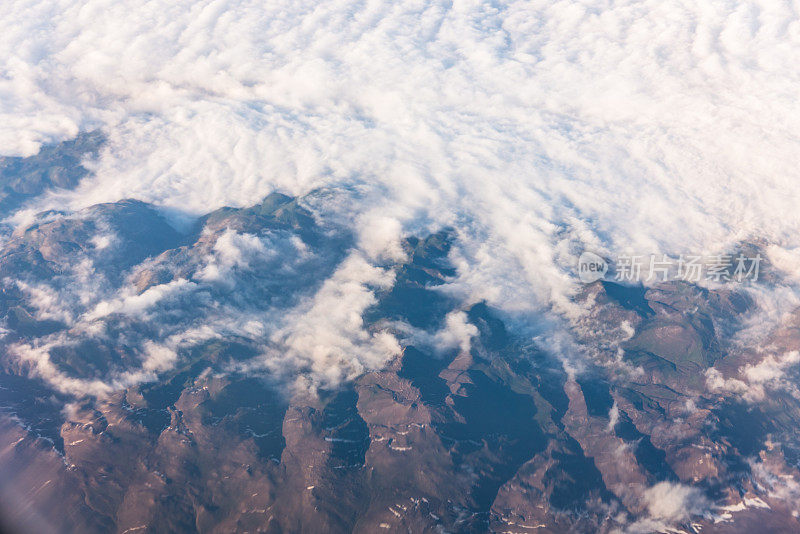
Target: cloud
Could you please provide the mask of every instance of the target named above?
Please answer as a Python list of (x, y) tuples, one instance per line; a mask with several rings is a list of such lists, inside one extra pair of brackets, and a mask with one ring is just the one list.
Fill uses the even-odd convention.
[(767, 353), (758, 363), (751, 363), (741, 366), (737, 371), (736, 376), (727, 378), (717, 369), (711, 368), (706, 371), (706, 385), (710, 391), (720, 393), (733, 393), (741, 396), (747, 402), (758, 402), (765, 401), (768, 390), (785, 390), (800, 400), (800, 395), (793, 379), (786, 375), (792, 368), (797, 369), (800, 362), (800, 352), (794, 350), (778, 354)]
[(50, 320), (61, 321), (68, 324), (73, 321), (73, 316), (71, 312), (64, 304), (62, 295), (57, 291), (51, 287), (44, 284), (37, 284), (29, 283), (19, 280), (13, 281), (19, 289), (26, 295), (26, 303), (33, 307), (35, 311), (34, 317), (39, 321)]
[(657, 532), (677, 532), (682, 531), (675, 525), (698, 516), (710, 517), (709, 512), (713, 503), (705, 496), (701, 489), (679, 483), (664, 481), (645, 489), (641, 496), (641, 500), (644, 510), (640, 517), (634, 521), (625, 524), (623, 528), (611, 529), (613, 533), (647, 534)]
[(337, 0), (301, 4), (280, 0), (205, 0), (189, 3), (86, 0), (65, 5), (54, 0), (11, 0), (0, 6), (0, 146), (5, 152), (30, 153), (43, 141), (73, 136), (80, 128), (103, 126), (111, 138), (89, 178), (75, 191), (54, 193), (29, 209), (68, 205), (74, 208), (133, 196), (194, 216), (224, 205), (245, 206), (275, 189), (300, 194), (321, 186), (343, 186), (357, 192), (348, 208), (351, 219), (361, 221), (359, 241), (367, 255), (396, 253), (397, 225), (406, 232), (452, 224), (462, 229), (456, 255), (468, 261), (461, 282), (467, 292), (512, 311), (551, 309), (567, 314), (574, 282), (572, 244), (617, 252), (666, 253), (719, 251), (745, 238), (762, 237), (789, 251), (800, 247), (800, 218), (792, 192), (797, 178), (797, 93), (800, 32), (792, 6), (769, 0), (740, 4), (717, 0), (691, 5), (675, 0), (628, 0), (593, 7), (576, 2), (510, 2), (492, 7), (480, 2), (371, 2), (363, 5)]
[(616, 401), (614, 401), (612, 406), (609, 410), (609, 422), (607, 426), (607, 432), (613, 432), (619, 420), (619, 408)]
[(92, 396), (101, 398), (120, 390), (145, 382), (156, 381), (159, 373), (172, 369), (179, 359), (179, 350), (212, 339), (219, 338), (221, 332), (209, 325), (183, 329), (158, 341), (143, 339), (131, 339), (132, 343), (126, 347), (139, 357), (140, 365), (127, 368), (113, 368), (101, 378), (89, 378), (71, 375), (64, 371), (52, 360), (51, 351), (57, 348), (74, 347), (87, 338), (75, 335), (75, 331), (58, 333), (29, 342), (17, 342), (8, 346), (8, 352), (14, 356), (29, 369), (31, 374), (43, 379), (58, 391), (78, 397)]
[(461, 352), (469, 352), (470, 350), (473, 337), (478, 335), (479, 332), (477, 327), (469, 322), (466, 312), (461, 311), (448, 313), (445, 319), (445, 324), (442, 330), (435, 333), (431, 341), (435, 348), (439, 350), (445, 350), (454, 348), (458, 348)]
[(346, 379), (351, 379), (369, 370), (380, 369), (391, 357), (400, 353), (400, 345), (392, 334), (384, 330), (366, 331), (361, 314), (371, 305), (377, 302), (374, 290), (391, 288), (394, 278), (393, 272), (372, 266), (359, 253), (353, 253), (343, 261), (334, 273), (311, 298), (287, 314), (280, 329), (270, 335), (272, 346), (265, 352), (259, 365), (266, 367), (278, 375), (294, 375), (297, 371), (301, 371), (299, 383), (302, 387), (335, 385)]
[(684, 485), (665, 481), (648, 488), (644, 493), (644, 501), (651, 518), (674, 522), (686, 520), (691, 516), (703, 513), (709, 507), (709, 501), (699, 489)]
[(192, 290), (197, 285), (185, 279), (178, 279), (169, 282), (151, 287), (138, 295), (133, 288), (125, 287), (122, 291), (122, 295), (111, 300), (104, 300), (98, 303), (91, 312), (88, 313), (82, 318), (87, 321), (94, 321), (114, 313), (137, 316), (144, 316), (148, 310), (163, 300), (178, 295), (183, 292)]
[(59, 391), (81, 397), (86, 395), (103, 396), (113, 391), (114, 386), (98, 379), (94, 380), (84, 379), (70, 376), (58, 369), (51, 359), (49, 350), (58, 343), (51, 341), (50, 343), (38, 344), (17, 343), (8, 347), (9, 352), (14, 355), (22, 362), (30, 366), (32, 373), (48, 382)]
[(800, 352), (795, 350), (779, 355), (769, 354), (757, 364), (750, 364), (744, 367), (743, 372), (744, 376), (749, 382), (762, 383), (772, 382), (781, 379), (785, 374), (785, 369), (800, 362)]
[(102, 250), (107, 248), (116, 242), (118, 238), (115, 234), (111, 233), (106, 233), (102, 234), (98, 234), (92, 237), (91, 240), (92, 245), (98, 250)]
[(763, 455), (758, 459), (749, 459), (748, 462), (753, 472), (754, 477), (770, 498), (779, 500), (789, 504), (793, 517), (800, 516), (800, 493), (800, 482), (797, 469), (788, 467), (786, 463), (779, 461), (769, 455)]
[(162, 371), (172, 368), (177, 358), (176, 350), (151, 342), (145, 342), (145, 351), (146, 357), (142, 364), (142, 368), (147, 371)]
[[(175, 366), (183, 350), (211, 340), (234, 341), (266, 350), (279, 345), (293, 349), (290, 357), (274, 359), (272, 370), (283, 378), (295, 371), (308, 374), (309, 384), (331, 384), (380, 365), (399, 350), (395, 337), (381, 331), (365, 332), (359, 314), (374, 301), (373, 289), (389, 287), (394, 276), (391, 271), (374, 268), (358, 254), (342, 263), (334, 228), (326, 229), (337, 246), (305, 244), (294, 231), (266, 229), (259, 235), (237, 232), (230, 228), (201, 231), (196, 242), (147, 259), (129, 270), (108, 262), (98, 269), (94, 260), (97, 247), (81, 248), (80, 239), (92, 242), (93, 232), (72, 237), (74, 228), (84, 228), (92, 210), (65, 214), (57, 223), (59, 230), (79, 244), (74, 255), (62, 260), (59, 274), (48, 278), (33, 275), (29, 281), (6, 278), (3, 284), (21, 289), (22, 302), (39, 320), (57, 319), (65, 323), (54, 333), (32, 331), (8, 353), (59, 391), (76, 395), (101, 395), (145, 381), (151, 381)], [(74, 352), (82, 344), (100, 349), (99, 361), (75, 366), (60, 366), (61, 354)], [(132, 365), (128, 357), (121, 363), (102, 354), (106, 349), (139, 356), (141, 363)], [(46, 247), (52, 236), (44, 240), (21, 238), (20, 247)], [(28, 273), (11, 269), (7, 273), (27, 279)], [(306, 346), (315, 334), (319, 334), (312, 351)]]
[(274, 255), (257, 236), (250, 234), (240, 234), (231, 229), (227, 229), (214, 241), (212, 255), (208, 258), (205, 267), (195, 274), (195, 278), (207, 282), (230, 282), (229, 277), (231, 271), (235, 268), (248, 268), (253, 260), (257, 258), (263, 258)]
[(378, 212), (368, 212), (358, 221), (357, 226), (360, 230), (359, 234), (360, 240), (360, 248), (371, 258), (378, 260), (389, 260), (399, 262), (404, 260), (406, 256), (401, 244), (403, 234), (401, 222), (395, 218), (386, 216)]

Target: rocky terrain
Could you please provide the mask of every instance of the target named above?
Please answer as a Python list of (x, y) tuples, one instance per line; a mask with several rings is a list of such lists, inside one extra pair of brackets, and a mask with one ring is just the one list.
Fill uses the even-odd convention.
[(0, 214), (9, 214), (26, 200), (34, 197), (46, 191), (56, 189), (73, 189), (89, 172), (83, 164), (87, 158), (96, 157), (105, 140), (101, 131), (80, 132), (76, 138), (56, 145), (45, 145), (36, 155), (29, 157), (0, 157)]
[[(202, 216), (190, 230), (176, 230), (155, 206), (130, 199), (67, 213), (41, 213), (31, 225), (10, 229), (0, 252), (0, 524), (8, 532), (511, 532), (800, 532), (800, 397), (797, 390), (800, 313), (753, 345), (739, 334), (749, 328), (759, 305), (746, 288), (707, 288), (678, 281), (637, 288), (602, 280), (584, 287), (574, 300), (586, 311), (568, 327), (581, 358), (544, 343), (529, 326), (481, 302), (464, 302), (446, 288), (458, 273), (448, 254), (457, 234), (451, 229), (405, 238), (401, 256), (369, 264), (355, 250), (354, 236), (341, 223), (325, 219), (315, 207), (328, 202), (329, 190), (298, 198), (274, 193), (249, 208), (226, 208)], [(85, 173), (71, 143), (33, 158), (0, 161), (7, 210), (32, 188), (67, 187)], [(82, 155), (95, 153), (97, 137), (83, 137)], [(338, 350), (320, 346), (330, 336)]]

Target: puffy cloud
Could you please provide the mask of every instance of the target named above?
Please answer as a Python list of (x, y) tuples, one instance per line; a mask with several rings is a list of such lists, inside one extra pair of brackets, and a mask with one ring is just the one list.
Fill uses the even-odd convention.
[(169, 336), (158, 342), (145, 339), (130, 347), (139, 357), (141, 365), (123, 369), (115, 369), (100, 378), (88, 378), (71, 375), (65, 372), (52, 360), (51, 353), (52, 349), (74, 346), (83, 339), (78, 336), (73, 336), (74, 332), (60, 333), (28, 343), (20, 342), (9, 345), (8, 351), (29, 368), (31, 373), (43, 379), (58, 391), (80, 397), (90, 396), (103, 397), (117, 391), (137, 384), (156, 380), (159, 373), (172, 369), (178, 360), (178, 352), (181, 348), (219, 337), (219, 332), (207, 325), (186, 329)]
[(162, 371), (172, 368), (177, 359), (177, 353), (172, 349), (168, 347), (151, 342), (145, 342), (145, 351), (146, 357), (142, 364), (142, 368), (147, 371)]
[(759, 402), (765, 400), (768, 389), (781, 389), (793, 394), (796, 398), (800, 398), (800, 394), (793, 380), (787, 377), (787, 371), (796, 367), (800, 360), (800, 351), (789, 351), (781, 354), (767, 354), (757, 363), (751, 363), (741, 366), (737, 371), (737, 376), (727, 378), (717, 369), (711, 368), (706, 371), (706, 385), (712, 392), (733, 393), (741, 395), (743, 399), (749, 402)]
[(443, 329), (435, 334), (434, 339), (435, 346), (440, 349), (453, 348), (457, 348), (462, 352), (469, 352), (471, 345), (472, 338), (480, 333), (476, 326), (468, 322), (467, 313), (458, 311), (449, 313), (445, 319), (445, 325)]
[(687, 519), (692, 515), (702, 514), (708, 508), (709, 502), (700, 489), (681, 484), (663, 481), (645, 490), (643, 499), (652, 518), (675, 522)]
[(402, 321), (393, 322), (392, 326), (404, 336), (404, 343), (416, 345), (431, 350), (435, 353), (444, 353), (456, 349), (462, 353), (471, 351), (472, 339), (479, 334), (478, 328), (469, 321), (467, 313), (459, 310), (448, 313), (445, 317), (444, 324), (440, 330), (433, 332), (414, 327)]
[(550, 309), (569, 313), (574, 243), (615, 251), (698, 253), (720, 250), (742, 239), (759, 235), (790, 251), (799, 248), (800, 213), (790, 192), (797, 179), (797, 90), (800, 29), (791, 6), (771, 0), (740, 4), (716, 0), (695, 5), (673, 0), (627, 0), (594, 7), (577, 2), (512, 1), (496, 7), (479, 2), (372, 2), (361, 5), (332, 0), (307, 5), (280, 0), (203, 0), (191, 3), (88, 0), (66, 4), (53, 0), (9, 0), (0, 7), (0, 145), (5, 152), (31, 153), (41, 141), (72, 136), (81, 127), (105, 126), (111, 139), (90, 177), (76, 191), (55, 193), (34, 207), (81, 206), (128, 197), (154, 201), (179, 212), (198, 214), (223, 205), (244, 206), (276, 189), (300, 194), (321, 186), (344, 186), (358, 193), (349, 207), (352, 218), (364, 221), (360, 242), (368, 254), (397, 254), (395, 231), (450, 224), (463, 229), (457, 255), (468, 261), (461, 282), (474, 296), (511, 310)]
[(65, 305), (63, 297), (53, 288), (44, 284), (37, 284), (29, 283), (19, 280), (13, 281), (19, 289), (26, 295), (26, 303), (33, 307), (35, 311), (35, 318), (38, 320), (52, 320), (61, 321), (68, 324), (73, 321), (73, 316), (71, 311)]
[[(298, 371), (311, 387), (321, 384), (332, 384), (383, 364), (389, 357), (400, 352), (398, 343), (392, 335), (382, 331), (366, 332), (360, 314), (375, 301), (374, 290), (390, 288), (394, 278), (392, 271), (374, 267), (357, 253), (339, 263), (342, 250), (306, 245), (294, 232), (269, 229), (259, 236), (228, 230), (202, 232), (194, 244), (174, 250), (163, 257), (149, 258), (129, 271), (96, 270), (91, 257), (82, 254), (65, 266), (61, 273), (44, 283), (8, 279), (3, 283), (16, 285), (23, 292), (25, 304), (36, 313), (36, 319), (64, 319), (64, 328), (53, 334), (32, 334), (27, 342), (18, 344), (9, 353), (58, 390), (77, 395), (101, 395), (144, 381), (156, 380), (158, 374), (172, 369), (180, 357), (181, 350), (212, 340), (238, 340), (273, 355), (267, 366), (275, 375), (285, 378)], [(140, 357), (141, 365), (118, 365), (112, 361), (102, 361), (110, 368), (99, 375), (94, 365), (74, 367), (67, 373), (56, 360), (82, 343), (102, 348), (117, 347)], [(165, 275), (173, 280), (143, 288), (134, 281), (154, 281)], [(251, 362), (247, 365), (264, 370), (263, 362)], [(78, 220), (82, 214), (67, 214)]]
[(370, 257), (379, 260), (403, 261), (406, 257), (401, 244), (402, 232), (402, 224), (398, 219), (373, 212), (368, 212), (358, 221), (357, 226), (359, 230), (360, 244), (361, 249)]
[(33, 344), (19, 343), (11, 345), (8, 350), (22, 362), (30, 366), (32, 373), (46, 381), (63, 393), (67, 393), (78, 396), (92, 395), (97, 396), (102, 396), (111, 392), (115, 388), (99, 379), (89, 380), (70, 376), (60, 370), (52, 361), (49, 350), (58, 343), (51, 342), (37, 345)]
[(664, 481), (645, 489), (641, 496), (641, 501), (645, 511), (640, 518), (625, 525), (623, 529), (613, 529), (613, 533), (644, 534), (659, 532), (677, 532), (681, 530), (676, 528), (676, 524), (700, 515), (709, 516), (709, 511), (713, 505), (700, 489), (683, 484)]
[(196, 284), (185, 279), (179, 279), (151, 287), (138, 295), (133, 288), (123, 287), (122, 295), (110, 300), (102, 300), (93, 309), (82, 318), (87, 321), (93, 321), (115, 313), (127, 315), (142, 316), (151, 308), (163, 300), (194, 288)]
[(612, 433), (619, 420), (619, 409), (618, 405), (616, 401), (614, 401), (612, 406), (609, 411), (609, 422), (607, 426), (607, 431)]
[[(766, 491), (769, 497), (782, 501), (790, 505), (794, 517), (800, 516), (800, 483), (797, 470), (791, 467), (787, 467), (785, 463), (779, 461), (767, 454), (763, 454), (759, 459), (750, 459), (748, 462), (753, 472), (754, 477)], [(770, 449), (772, 444), (768, 442), (766, 447)]]
[(98, 250), (102, 250), (107, 248), (117, 241), (117, 236), (112, 233), (105, 233), (103, 234), (98, 234), (92, 237), (91, 240), (92, 245)]
[(257, 236), (250, 234), (240, 234), (230, 229), (226, 229), (214, 242), (212, 255), (208, 259), (206, 266), (194, 276), (198, 279), (207, 282), (227, 281), (231, 270), (235, 268), (248, 268), (252, 260), (261, 257), (266, 257), (273, 254)]
[[(683, 2), (678, 0), (622, 0), (597, 4), (568, 0), (512, 0), (507, 2), (384, 0), (369, 1), (203, 0), (188, 2), (117, 0), (6, 0), (0, 6), (0, 152), (31, 155), (45, 141), (72, 137), (81, 129), (103, 127), (110, 139), (88, 177), (73, 191), (53, 191), (13, 218), (21, 224), (42, 208), (76, 208), (128, 197), (154, 202), (185, 220), (223, 206), (249, 206), (275, 189), (299, 195), (321, 187), (339, 188), (341, 204), (315, 206), (355, 225), (358, 248), (325, 281), (313, 280), (314, 293), (289, 310), (260, 309), (226, 301), (205, 308), (199, 299), (179, 321), (153, 321), (156, 334), (128, 340), (141, 361), (138, 367), (113, 371), (101, 380), (67, 376), (50, 359), (50, 350), (81, 337), (103, 337), (113, 314), (128, 320), (151, 318), (166, 301), (224, 281), (235, 286), (235, 274), (273, 256), (267, 238), (227, 230), (216, 238), (191, 280), (179, 279), (138, 292), (129, 287), (109, 288), (88, 258), (71, 267), (70, 279), (60, 286), (31, 285), (23, 289), (39, 319), (56, 318), (71, 324), (70, 333), (11, 346), (9, 351), (62, 392), (103, 395), (174, 367), (184, 347), (225, 336), (246, 336), (264, 351), (246, 366), (298, 377), (298, 386), (330, 385), (383, 365), (401, 349), (391, 332), (366, 328), (361, 314), (376, 301), (375, 290), (391, 286), (393, 273), (373, 264), (401, 258), (400, 236), (450, 225), (459, 230), (452, 256), (459, 278), (447, 288), (470, 302), (485, 300), (511, 315), (536, 313), (536, 327), (558, 329), (559, 321), (539, 320), (541, 310), (574, 321), (583, 312), (573, 303), (575, 251), (712, 254), (754, 237), (770, 242), (769, 257), (778, 268), (796, 277), (800, 244), (800, 212), (797, 207), (800, 58), (800, 28), (793, 4), (776, 0)], [(705, 375), (709, 389), (759, 400), (772, 388), (790, 386), (784, 374), (797, 363), (797, 353), (772, 354), (727, 378), (714, 368)], [(630, 528), (649, 532), (703, 512), (708, 503), (700, 490), (664, 481), (644, 491), (643, 504), (649, 516)], [(430, 338), (436, 346), (469, 350), (476, 328), (458, 311)], [(540, 336), (552, 351), (563, 356), (569, 376), (581, 370), (573, 338), (561, 331)], [(102, 230), (90, 240), (98, 252), (114, 247), (114, 237)], [(620, 352), (609, 366), (637, 376)], [(796, 288), (780, 301), (797, 305)], [(621, 326), (621, 338), (633, 335), (630, 325)]]
[(750, 382), (759, 383), (763, 383), (772, 382), (781, 379), (784, 375), (785, 369), (800, 362), (800, 352), (796, 351), (791, 351), (780, 355), (768, 354), (760, 363), (747, 365), (743, 370), (744, 377)]
[(720, 371), (714, 368), (707, 369), (705, 374), (706, 378), (706, 387), (710, 390), (716, 392), (723, 391), (739, 393), (744, 393), (748, 391), (748, 386), (744, 381), (734, 378), (725, 378)]
[(353, 378), (366, 371), (380, 368), (389, 358), (400, 353), (400, 345), (392, 334), (383, 330), (367, 331), (361, 315), (368, 307), (376, 302), (375, 289), (391, 287), (394, 277), (393, 272), (372, 266), (359, 253), (353, 253), (343, 261), (336, 271), (308, 301), (301, 304), (285, 316), (282, 327), (270, 335), (272, 346), (266, 352), (260, 364), (280, 375), (306, 370), (300, 377), (302, 387), (318, 385), (334, 385), (345, 379)]

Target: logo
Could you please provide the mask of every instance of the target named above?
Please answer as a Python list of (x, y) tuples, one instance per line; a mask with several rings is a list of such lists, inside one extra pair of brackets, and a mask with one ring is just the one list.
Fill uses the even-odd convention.
[(578, 275), (581, 281), (586, 284), (594, 282), (603, 278), (608, 270), (608, 264), (603, 258), (598, 255), (591, 252), (586, 251), (581, 254), (578, 263)]

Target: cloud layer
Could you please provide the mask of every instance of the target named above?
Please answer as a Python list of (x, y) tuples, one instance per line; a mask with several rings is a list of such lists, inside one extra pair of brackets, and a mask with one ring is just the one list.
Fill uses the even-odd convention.
[(11, 0), (0, 8), (0, 153), (32, 153), (42, 141), (73, 136), (79, 129), (104, 126), (111, 139), (92, 176), (73, 192), (42, 199), (32, 209), (68, 204), (75, 208), (132, 196), (192, 216), (225, 205), (245, 206), (276, 188), (298, 194), (323, 185), (345, 185), (358, 192), (343, 212), (362, 215), (364, 249), (372, 257), (384, 239), (390, 256), (396, 232), (451, 223), (461, 228), (462, 281), (467, 292), (513, 311), (552, 305), (567, 309), (575, 246), (616, 252), (715, 252), (741, 240), (762, 237), (790, 250), (800, 246), (796, 188), (799, 114), (796, 102), (800, 56), (800, 23), (794, 3), (769, 0), (748, 3), (633, 0), (609, 3), (557, 2), (314, 2), (211, 0), (189, 3), (92, 0), (77, 2)]

